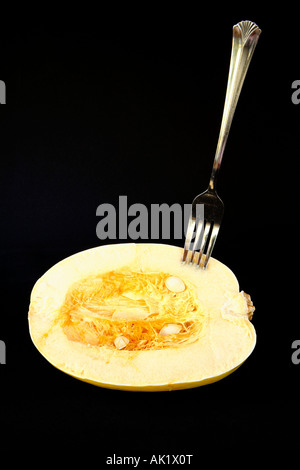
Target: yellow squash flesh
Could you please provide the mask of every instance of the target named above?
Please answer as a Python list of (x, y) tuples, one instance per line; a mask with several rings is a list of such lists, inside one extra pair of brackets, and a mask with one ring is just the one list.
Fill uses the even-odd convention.
[(103, 387), (128, 390), (153, 391), (191, 388), (217, 381), (234, 371), (247, 359), (255, 347), (256, 339), (255, 329), (249, 319), (249, 297), (240, 292), (237, 279), (230, 269), (212, 257), (206, 270), (181, 263), (182, 249), (174, 246), (159, 244), (142, 244), (126, 243), (98, 247), (78, 253), (63, 260), (47, 271), (36, 283), (32, 291), (29, 312), (29, 329), (32, 340), (39, 351), (49, 362), (62, 371), (78, 379)]

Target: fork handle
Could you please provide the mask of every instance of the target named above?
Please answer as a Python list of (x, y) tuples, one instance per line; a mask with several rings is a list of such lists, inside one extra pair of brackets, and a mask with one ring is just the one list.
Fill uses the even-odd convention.
[(261, 32), (258, 26), (254, 23), (250, 21), (243, 21), (233, 26), (232, 46), (229, 73), (227, 85), (226, 95), (221, 126), (213, 166), (209, 187), (211, 190), (215, 190), (216, 177), (221, 164), (224, 151), (231, 125), (235, 110), (248, 68)]

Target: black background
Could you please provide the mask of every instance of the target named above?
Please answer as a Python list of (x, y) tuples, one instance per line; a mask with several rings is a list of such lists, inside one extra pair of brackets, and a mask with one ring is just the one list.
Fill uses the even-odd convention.
[[(1, 394), (1, 443), (5, 449), (26, 449), (33, 443), (38, 449), (97, 449), (100, 464), (104, 464), (106, 456), (181, 453), (193, 454), (198, 460), (205, 449), (278, 449), (298, 446), (297, 428), (300, 420), (298, 397), (300, 367), (291, 362), (291, 343), (300, 336), (297, 269), (299, 124), (300, 108), (291, 102), (291, 83), (299, 78), (298, 11), (292, 11), (271, 12), (238, 10), (233, 14), (206, 14), (192, 10), (167, 12), (162, 20), (158, 11), (138, 11), (138, 22), (129, 12), (118, 24), (102, 15), (91, 28), (56, 28), (40, 22), (40, 26), (4, 39), (1, 75), (7, 86), (7, 104), (1, 107), (1, 303), (0, 339), (6, 343), (7, 363), (0, 368)], [(241, 288), (250, 294), (256, 307), (253, 322), (258, 334), (257, 345), (252, 355), (238, 371), (222, 381), (205, 387), (177, 392), (137, 393), (102, 389), (76, 380), (55, 369), (36, 350), (29, 337), (27, 317), (31, 289), (38, 278), (56, 262), (76, 252), (105, 243), (96, 237), (96, 210), (99, 204), (110, 203), (117, 207), (119, 195), (127, 195), (129, 204), (175, 203), (186, 204), (207, 187), (219, 131), (225, 94), (231, 46), (231, 27), (245, 18), (255, 21), (263, 31), (252, 60), (239, 101), (225, 152), (217, 189), (225, 205), (224, 219), (213, 255), (231, 268), (239, 280)], [(167, 243), (183, 246), (183, 240), (170, 239)]]

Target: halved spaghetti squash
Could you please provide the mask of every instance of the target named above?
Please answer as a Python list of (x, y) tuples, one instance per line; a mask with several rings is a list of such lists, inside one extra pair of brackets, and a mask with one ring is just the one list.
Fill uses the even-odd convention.
[(212, 257), (206, 270), (181, 263), (182, 249), (174, 246), (159, 244), (140, 244), (126, 243), (98, 247), (78, 253), (63, 260), (47, 271), (37, 282), (32, 291), (29, 312), (29, 329), (33, 342), (42, 355), (57, 368), (77, 378), (103, 387), (134, 390), (168, 390), (194, 387), (217, 381), (235, 370), (253, 351), (257, 339), (251, 320), (254, 309), (250, 296), (239, 290), (238, 281), (230, 269)]

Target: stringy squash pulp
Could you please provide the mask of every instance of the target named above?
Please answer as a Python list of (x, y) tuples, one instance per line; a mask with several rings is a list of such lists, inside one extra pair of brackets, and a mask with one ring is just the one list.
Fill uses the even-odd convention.
[(254, 310), (250, 296), (239, 291), (237, 279), (229, 268), (212, 257), (206, 270), (181, 263), (182, 249), (173, 246), (157, 244), (129, 244), (105, 245), (78, 253), (56, 264), (38, 280), (32, 291), (29, 312), (29, 325), (31, 337), (38, 350), (57, 368), (77, 378), (104, 387), (134, 390), (167, 390), (194, 387), (219, 380), (237, 368), (251, 354), (257, 337), (250, 321)]

